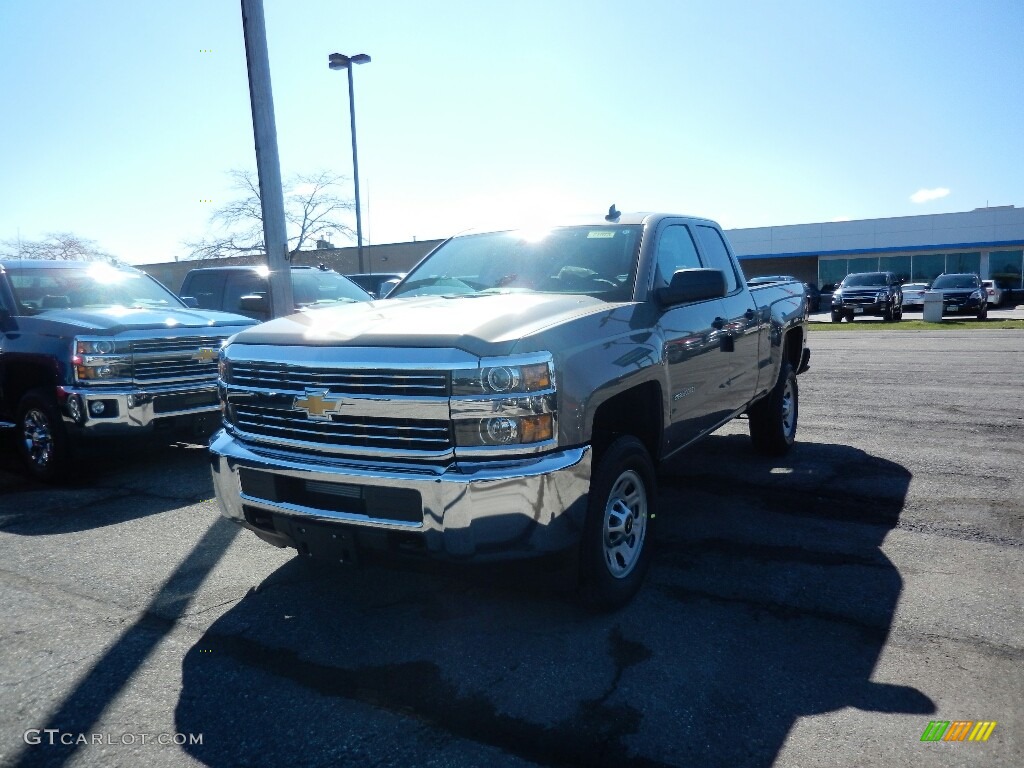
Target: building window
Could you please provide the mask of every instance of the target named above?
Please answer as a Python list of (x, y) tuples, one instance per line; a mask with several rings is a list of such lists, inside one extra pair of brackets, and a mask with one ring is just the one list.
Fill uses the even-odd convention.
[(847, 259), (843, 258), (839, 259), (819, 259), (818, 271), (819, 279), (819, 285), (822, 291), (829, 291), (834, 290), (835, 286), (848, 274), (847, 267)]
[(952, 253), (946, 255), (946, 266), (945, 271), (948, 273), (972, 273), (980, 275), (980, 252), (970, 252), (968, 253)]
[(854, 273), (875, 272), (879, 271), (879, 257), (862, 257), (860, 258), (853, 258), (849, 259), (848, 268), (850, 274)]
[(1020, 250), (1008, 251), (991, 252), (989, 260), (989, 271), (992, 279), (996, 280), (1000, 287), (1007, 289), (1019, 290), (1024, 287), (1022, 283), (1022, 273), (1024, 273), (1024, 251)]
[(912, 259), (912, 273), (913, 281), (918, 282), (931, 282), (937, 277), (945, 271), (945, 254), (924, 254), (922, 255), (914, 255)]
[(911, 257), (908, 255), (904, 256), (881, 257), (879, 260), (879, 271), (885, 271), (895, 273), (900, 283), (909, 282), (911, 277)]

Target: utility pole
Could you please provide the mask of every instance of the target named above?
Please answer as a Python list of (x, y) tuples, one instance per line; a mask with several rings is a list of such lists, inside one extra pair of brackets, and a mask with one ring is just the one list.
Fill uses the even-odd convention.
[(267, 264), (269, 271), (271, 317), (280, 317), (293, 313), (294, 307), (282, 187), (263, 4), (262, 0), (240, 0), (246, 51), (249, 85)]

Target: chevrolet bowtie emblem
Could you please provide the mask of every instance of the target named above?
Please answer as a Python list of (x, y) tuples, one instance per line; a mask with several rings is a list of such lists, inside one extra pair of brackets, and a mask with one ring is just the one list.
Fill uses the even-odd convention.
[(294, 399), (292, 409), (306, 412), (309, 419), (328, 420), (332, 419), (330, 414), (338, 412), (343, 400), (338, 397), (332, 397), (328, 394), (328, 390), (306, 390), (305, 395)]
[(216, 360), (218, 357), (218, 350), (208, 347), (200, 347), (192, 356), (192, 360), (200, 362), (210, 362)]

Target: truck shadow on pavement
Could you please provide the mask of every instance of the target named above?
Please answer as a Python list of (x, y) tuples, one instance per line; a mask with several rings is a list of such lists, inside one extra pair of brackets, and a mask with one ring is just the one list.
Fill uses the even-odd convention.
[(6, 440), (0, 451), (0, 530), (18, 535), (42, 536), (84, 531), (120, 523), (177, 508), (189, 503), (212, 499), (214, 494), (205, 444), (149, 437), (99, 441), (89, 445), (78, 446), (74, 476), (64, 485), (49, 485), (33, 480), (21, 466), (13, 449)]
[(889, 635), (903, 580), (879, 546), (898, 521), (911, 475), (905, 468), (848, 446), (800, 443), (782, 463), (753, 455), (744, 436), (714, 436), (673, 461), (661, 474), (659, 549), (646, 585), (632, 604), (614, 614), (592, 614), (545, 590), (543, 574), (525, 578), (528, 588), (511, 587), (504, 577), (458, 576), (416, 568), (371, 568), (313, 576), (295, 559), (279, 569), (212, 625), (183, 659), (183, 683), (175, 718), (179, 733), (203, 733), (203, 744), (185, 747), (193, 757), (210, 766), (382, 764), (530, 762), (547, 765), (628, 766), (686, 765), (771, 766), (798, 718), (848, 707), (891, 713), (928, 714), (936, 708), (926, 695), (895, 680), (873, 680), (873, 672)]

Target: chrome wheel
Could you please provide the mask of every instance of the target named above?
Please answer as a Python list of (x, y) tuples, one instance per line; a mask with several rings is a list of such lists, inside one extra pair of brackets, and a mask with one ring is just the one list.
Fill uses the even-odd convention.
[(22, 437), (24, 445), (25, 454), (31, 463), (40, 469), (45, 469), (49, 464), (54, 452), (54, 439), (50, 422), (46, 414), (38, 409), (34, 408), (25, 412), (22, 421)]
[(640, 558), (646, 535), (648, 515), (648, 502), (645, 486), (639, 475), (634, 470), (625, 470), (613, 484), (606, 503), (603, 522), (604, 560), (609, 573), (616, 579), (625, 578), (632, 572)]

